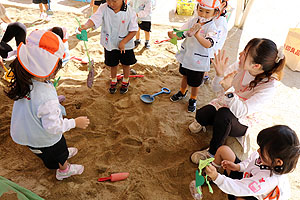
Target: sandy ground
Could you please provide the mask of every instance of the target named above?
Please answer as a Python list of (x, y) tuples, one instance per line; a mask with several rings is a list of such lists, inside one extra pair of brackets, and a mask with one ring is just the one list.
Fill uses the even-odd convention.
[[(211, 131), (197, 135), (190, 134), (187, 127), (194, 117), (193, 113), (186, 113), (188, 98), (178, 103), (172, 103), (169, 99), (170, 95), (163, 94), (156, 97), (154, 104), (146, 105), (139, 100), (141, 94), (152, 94), (158, 92), (163, 86), (171, 89), (173, 94), (178, 90), (181, 77), (178, 71), (178, 64), (175, 59), (176, 48), (172, 44), (165, 43), (158, 45), (152, 44), (151, 50), (147, 50), (140, 46), (135, 51), (138, 63), (132, 67), (140, 74), (145, 74), (144, 78), (131, 79), (131, 85), (128, 93), (124, 95), (117, 93), (113, 95), (108, 93), (110, 71), (104, 66), (103, 49), (99, 43), (99, 37), (100, 29), (88, 33), (89, 40), (88, 45), (91, 56), (95, 61), (96, 78), (92, 90), (86, 87), (87, 66), (72, 60), (57, 74), (62, 77), (58, 88), (58, 94), (64, 94), (67, 99), (63, 104), (67, 110), (68, 118), (74, 118), (81, 115), (86, 115), (91, 119), (91, 124), (87, 130), (73, 129), (65, 134), (68, 145), (77, 147), (80, 152), (69, 162), (85, 165), (85, 172), (79, 176), (75, 176), (60, 182), (55, 179), (55, 171), (46, 169), (40, 160), (33, 155), (27, 148), (14, 143), (9, 134), (10, 119), (13, 102), (6, 97), (1, 90), (0, 95), (2, 102), (0, 109), (0, 175), (9, 179), (47, 199), (126, 199), (130, 200), (145, 199), (149, 200), (164, 199), (191, 199), (188, 187), (189, 183), (193, 178), (197, 166), (190, 162), (189, 157), (194, 151), (208, 147)], [(28, 27), (28, 33), (37, 28), (42, 28), (60, 25), (66, 27), (70, 32), (69, 44), (71, 54), (80, 57), (84, 57), (84, 47), (83, 42), (76, 39), (74, 31), (77, 26), (76, 17), (83, 23), (87, 20), (80, 14), (87, 4), (73, 1), (55, 1), (52, 8), (56, 11), (50, 23), (38, 21), (39, 11), (31, 5), (29, 0), (15, 0), (11, 1), (3, 0), (8, 4), (7, 9), (9, 16), (15, 20), (22, 22)], [(253, 151), (256, 147), (256, 135), (262, 128), (276, 124), (287, 124), (300, 134), (300, 126), (297, 120), (300, 114), (296, 111), (300, 109), (300, 93), (296, 87), (291, 87), (296, 81), (285, 77), (285, 83), (277, 85), (278, 91), (274, 100), (266, 106), (266, 112), (261, 115), (261, 124), (251, 132), (251, 146)], [(247, 40), (242, 36), (248, 28), (246, 23), (243, 31), (232, 27), (224, 47), (230, 55), (230, 61), (234, 60), (243, 40)], [(162, 19), (161, 25), (154, 24), (152, 35), (153, 40), (166, 38), (167, 31), (180, 24), (168, 11), (161, 14), (177, 22), (167, 26)], [(113, 183), (109, 182), (99, 183), (96, 179), (117, 172), (130, 172), (130, 176), (127, 180)], [(197, 106), (199, 108), (207, 103), (215, 96), (211, 90), (210, 85), (203, 85), (199, 92)], [(300, 184), (298, 179), (300, 171), (299, 167), (289, 176), (292, 188), (292, 199), (296, 200), (300, 193)], [(213, 184), (214, 194), (210, 194), (207, 187), (203, 187), (204, 199), (227, 199), (225, 195)], [(239, 155), (242, 149), (234, 139), (230, 138), (227, 142)], [(0, 199), (15, 199), (14, 194), (8, 194)], [(0, 83), (2, 88), (7, 84), (2, 78)], [(296, 78), (298, 74), (286, 70)], [(212, 69), (210, 76), (215, 76)]]

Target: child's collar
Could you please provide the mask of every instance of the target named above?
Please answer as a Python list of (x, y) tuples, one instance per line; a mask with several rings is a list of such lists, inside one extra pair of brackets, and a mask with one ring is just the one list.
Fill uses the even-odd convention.
[[(123, 0), (123, 3), (120, 9), (120, 11), (122, 11), (126, 12), (127, 10), (127, 5)], [(114, 10), (108, 5), (107, 4), (108, 8), (111, 8), (109, 9)]]

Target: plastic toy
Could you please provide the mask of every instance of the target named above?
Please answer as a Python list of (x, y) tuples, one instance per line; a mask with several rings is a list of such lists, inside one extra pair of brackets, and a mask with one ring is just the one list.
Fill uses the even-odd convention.
[[(73, 56), (69, 58), (71, 59), (69, 60), (73, 59), (76, 60), (81, 61), (82, 64), (88, 64), (89, 62), (88, 57), (80, 58)], [(92, 65), (94, 65), (94, 61), (95, 60), (91, 59)]]
[(113, 181), (111, 182), (119, 181), (123, 180), (129, 177), (129, 173), (125, 172), (123, 173), (115, 173), (110, 175), (109, 177), (101, 178), (98, 179), (98, 182), (102, 182), (108, 180)]
[(154, 97), (158, 95), (163, 93), (168, 94), (172, 91), (171, 90), (167, 88), (162, 88), (161, 91), (152, 95), (146, 94), (141, 95), (140, 98), (143, 102), (148, 104), (152, 103), (155, 99)]
[(5, 71), (5, 76), (4, 77), (6, 81), (11, 82), (12, 79), (14, 75), (12, 71), (10, 71), (6, 68), (4, 64), (1, 63), (1, 65)]
[(209, 192), (212, 193), (213, 193), (213, 190), (207, 178), (208, 177), (206, 174), (205, 179), (203, 175), (202, 177), (202, 168), (203, 170), (206, 166), (210, 165), (210, 163), (214, 161), (214, 158), (209, 158), (205, 160), (200, 160), (199, 163), (198, 170), (196, 170), (196, 187), (197, 191), (201, 196), (202, 194), (200, 187), (201, 186), (206, 182), (207, 186), (208, 184)]
[[(124, 76), (123, 74), (118, 74), (117, 76), (117, 80), (121, 80)], [(129, 77), (144, 77), (144, 75), (129, 75)]]
[(46, 11), (47, 15), (53, 15), (53, 12), (50, 8), (50, 0), (48, 0), (48, 10)]
[(161, 43), (170, 41), (172, 39), (167, 39), (163, 40), (160, 40), (162, 41), (157, 40), (153, 43), (155, 44), (160, 44)]
[(61, 77), (58, 77), (58, 79), (54, 79), (53, 84), (56, 89), (57, 89), (58, 83)]
[[(93, 64), (91, 60), (89, 55), (88, 50), (86, 43), (87, 40), (88, 42), (87, 34), (86, 30), (82, 30), (81, 33), (76, 35), (77, 39), (84, 41), (84, 44), (85, 48), (89, 63), (89, 69), (88, 67), (89, 72), (87, 80), (87, 85), (90, 89), (91, 88), (93, 83), (94, 77), (94, 71)], [(81, 28), (81, 26), (80, 21), (76, 18), (74, 19), (76, 19), (78, 23), (80, 28)]]

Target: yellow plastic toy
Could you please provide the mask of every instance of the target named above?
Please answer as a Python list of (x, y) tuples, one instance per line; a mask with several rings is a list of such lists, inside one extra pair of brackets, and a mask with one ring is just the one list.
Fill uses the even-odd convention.
[(11, 82), (12, 79), (14, 75), (12, 71), (10, 71), (6, 68), (4, 64), (1, 63), (2, 68), (6, 71), (5, 72), (4, 79), (9, 82)]
[(177, 4), (176, 11), (178, 15), (192, 16), (194, 12), (195, 6), (196, 5), (195, 0), (177, 0)]

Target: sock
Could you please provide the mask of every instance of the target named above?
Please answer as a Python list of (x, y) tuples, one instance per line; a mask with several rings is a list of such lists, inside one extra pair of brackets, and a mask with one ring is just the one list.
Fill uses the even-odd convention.
[(196, 100), (197, 96), (191, 95), (192, 96), (189, 98), (194, 99)]
[(139, 39), (134, 40), (140, 42), (140, 39)]
[(127, 83), (129, 82), (129, 76), (128, 78), (124, 78), (124, 76), (122, 82)]
[(69, 163), (67, 167), (67, 168), (63, 170), (59, 169), (59, 172), (65, 173), (66, 172), (69, 170)]
[(111, 78), (111, 82), (114, 83), (118, 82), (117, 81), (117, 77), (113, 78)]
[(218, 169), (222, 166), (218, 165), (214, 162), (211, 163), (211, 164)]
[(184, 95), (185, 94), (187, 89), (185, 88), (186, 89), (180, 88), (181, 93)]
[(148, 42), (149, 44), (149, 40), (145, 40), (146, 45)]

